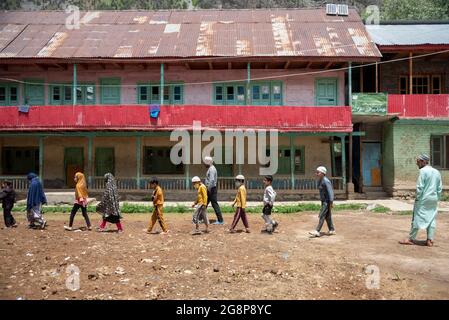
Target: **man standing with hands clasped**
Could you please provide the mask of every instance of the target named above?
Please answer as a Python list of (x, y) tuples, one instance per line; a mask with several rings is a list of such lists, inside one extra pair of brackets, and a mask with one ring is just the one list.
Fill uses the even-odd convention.
[(325, 220), (326, 221), (329, 231), (328, 235), (336, 235), (331, 215), (331, 209), (333, 208), (334, 194), (331, 181), (326, 177), (327, 170), (325, 167), (321, 166), (316, 169), (316, 173), (315, 173), (318, 178), (318, 187), (320, 195), (321, 205), (321, 209), (319, 215), (319, 222), (315, 230), (308, 233), (314, 237), (319, 237), (322, 236), (320, 232)]
[(211, 224), (219, 225), (223, 225), (224, 223), (221, 211), (218, 203), (217, 190), (217, 184), (218, 176), (216, 168), (213, 164), (213, 158), (207, 155), (204, 159), (205, 166), (208, 168), (206, 175), (205, 184), (207, 188), (207, 195), (208, 199), (207, 206), (211, 203), (217, 217), (217, 221)]

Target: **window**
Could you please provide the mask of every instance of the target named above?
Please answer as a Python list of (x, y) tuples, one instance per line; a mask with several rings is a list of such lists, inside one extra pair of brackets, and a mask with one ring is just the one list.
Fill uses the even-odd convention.
[(282, 105), (282, 83), (278, 81), (268, 81), (266, 82), (256, 82), (251, 84), (251, 92), (252, 104), (257, 105)]
[[(50, 104), (55, 105), (68, 105), (73, 103), (72, 99), (73, 91), (73, 85), (69, 83), (66, 84), (50, 85), (49, 89), (50, 99)], [(76, 93), (76, 104), (95, 104), (95, 84), (79, 83), (81, 84), (77, 84)]]
[[(291, 174), (291, 162), (292, 152), (290, 147), (279, 147), (278, 152), (278, 170), (277, 174)], [(294, 167), (294, 174), (305, 174), (305, 152), (304, 154), (305, 146), (295, 146), (293, 151), (294, 159), (293, 157)], [(271, 150), (267, 149), (266, 153), (268, 157)]]
[[(121, 102), (121, 82), (120, 78), (102, 78), (104, 79), (100, 79), (100, 103), (103, 104), (120, 104)], [(92, 98), (92, 93), (90, 93), (90, 97)]]
[[(138, 84), (138, 96), (137, 96), (139, 104), (160, 104), (160, 87), (158, 83), (152, 84)], [(164, 97), (164, 104), (183, 104), (183, 84), (179, 83), (167, 83), (164, 87), (163, 91)]]
[(39, 169), (39, 149), (35, 147), (3, 147), (1, 160), (2, 166), (2, 173), (6, 175), (25, 175), (31, 172), (38, 173)]
[(449, 169), (449, 133), (448, 135), (432, 136), (431, 139), (431, 162), (433, 167), (444, 169)]
[(246, 105), (246, 85), (242, 83), (221, 83), (219, 84), (214, 84), (213, 91), (214, 89), (214, 104), (219, 105)]
[(171, 162), (170, 157), (170, 147), (144, 147), (144, 164), (143, 166), (144, 174), (181, 174), (184, 172), (184, 168), (183, 164), (175, 165)]
[(17, 105), (18, 103), (18, 87), (16, 84), (8, 83), (0, 83), (0, 105), (3, 106), (8, 106)]
[[(442, 79), (441, 75), (433, 75), (431, 76), (425, 75), (423, 76), (413, 76), (413, 94), (442, 94)], [(401, 76), (399, 83), (399, 90), (400, 94), (409, 94), (410, 90), (409, 85), (409, 76)]]
[(103, 176), (107, 173), (111, 173), (115, 176), (115, 164), (114, 166), (115, 161), (114, 152), (114, 148), (106, 148), (100, 147), (95, 149), (95, 176)]

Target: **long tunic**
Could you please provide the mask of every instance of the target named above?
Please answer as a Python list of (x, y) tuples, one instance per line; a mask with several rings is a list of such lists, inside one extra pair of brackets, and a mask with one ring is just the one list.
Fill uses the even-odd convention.
[(439, 171), (428, 165), (422, 168), (421, 168), (417, 182), (416, 193), (416, 199), (414, 205), (412, 227), (419, 229), (427, 229), (435, 220), (437, 213), (438, 200), (440, 199), (442, 191), (442, 180)]

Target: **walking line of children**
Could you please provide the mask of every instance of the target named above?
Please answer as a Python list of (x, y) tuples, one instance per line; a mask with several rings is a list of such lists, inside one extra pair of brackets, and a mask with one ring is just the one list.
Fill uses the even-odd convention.
[[(96, 211), (102, 215), (102, 221), (97, 231), (101, 232), (105, 231), (107, 222), (116, 224), (118, 232), (123, 232), (121, 221), (122, 217), (119, 204), (119, 198), (115, 178), (110, 172), (105, 175), (105, 189), (101, 201), (96, 207)], [(319, 221), (315, 230), (309, 233), (314, 237), (320, 237), (322, 227), (325, 220), (329, 229), (329, 235), (335, 235), (335, 230), (332, 220), (331, 212), (333, 205), (334, 195), (331, 181), (326, 177), (327, 169), (321, 166), (316, 169), (316, 175), (318, 179), (318, 187), (322, 204), (319, 216)], [(48, 203), (39, 178), (32, 172), (28, 176), (30, 183), (27, 199), (27, 217), (31, 228), (45, 229), (46, 222), (42, 216), (42, 205)], [(192, 219), (194, 226), (193, 235), (198, 235), (204, 233), (209, 233), (209, 221), (207, 216), (208, 194), (208, 189), (197, 175), (191, 179), (194, 188), (197, 192), (197, 197), (191, 208), (195, 208)], [(235, 207), (235, 212), (232, 223), (229, 229), (229, 233), (235, 233), (238, 222), (242, 220), (246, 233), (251, 233), (246, 213), (247, 193), (245, 185), (245, 177), (241, 174), (235, 177), (235, 184), (237, 192), (231, 207)], [(76, 183), (75, 190), (75, 200), (70, 216), (69, 225), (64, 227), (67, 231), (72, 231), (75, 216), (80, 208), (88, 229), (91, 230), (91, 224), (87, 213), (88, 199), (87, 183), (83, 173), (77, 172), (74, 178)], [(153, 206), (153, 213), (148, 227), (145, 231), (151, 234), (156, 234), (159, 232), (152, 232), (157, 221), (163, 231), (159, 234), (166, 235), (169, 231), (163, 214), (164, 200), (164, 194), (157, 178), (153, 177), (150, 181), (150, 186), (153, 190), (152, 198)], [(264, 187), (262, 217), (264, 221), (264, 228), (260, 231), (272, 234), (280, 224), (272, 218), (274, 203), (277, 195), (272, 185), (273, 177), (269, 175), (264, 177), (263, 181)], [(15, 192), (10, 181), (3, 181), (0, 196), (4, 213), (5, 226), (9, 228), (18, 226), (11, 213), (15, 200)], [(204, 231), (200, 231), (199, 226), (202, 222), (206, 225)]]

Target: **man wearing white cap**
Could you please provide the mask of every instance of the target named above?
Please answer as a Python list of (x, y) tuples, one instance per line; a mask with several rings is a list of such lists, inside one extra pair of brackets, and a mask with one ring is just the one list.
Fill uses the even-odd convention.
[(438, 202), (441, 196), (442, 190), (442, 182), (440, 172), (429, 165), (430, 157), (425, 154), (421, 154), (417, 159), (416, 163), (420, 171), (417, 182), (415, 202), (413, 212), (412, 224), (409, 238), (400, 242), (401, 244), (412, 245), (416, 243), (416, 239), (419, 229), (426, 229), (427, 235), (426, 246), (433, 246), (433, 241), (436, 224), (436, 219), (438, 208)]
[(334, 235), (335, 231), (331, 215), (331, 210), (333, 206), (334, 196), (332, 185), (330, 181), (326, 176), (327, 170), (324, 166), (319, 166), (316, 170), (316, 175), (318, 178), (318, 187), (320, 195), (321, 203), (321, 209), (319, 215), (319, 222), (315, 230), (308, 233), (314, 237), (319, 237), (322, 236), (320, 232), (325, 220), (329, 230), (329, 235)]
[(216, 168), (213, 164), (213, 158), (207, 155), (204, 159), (205, 166), (208, 168), (206, 175), (205, 184), (207, 188), (207, 194), (208, 198), (207, 207), (211, 203), (217, 217), (217, 221), (212, 224), (216, 224), (220, 225), (224, 224), (222, 214), (218, 203), (217, 188), (217, 184), (218, 176)]

